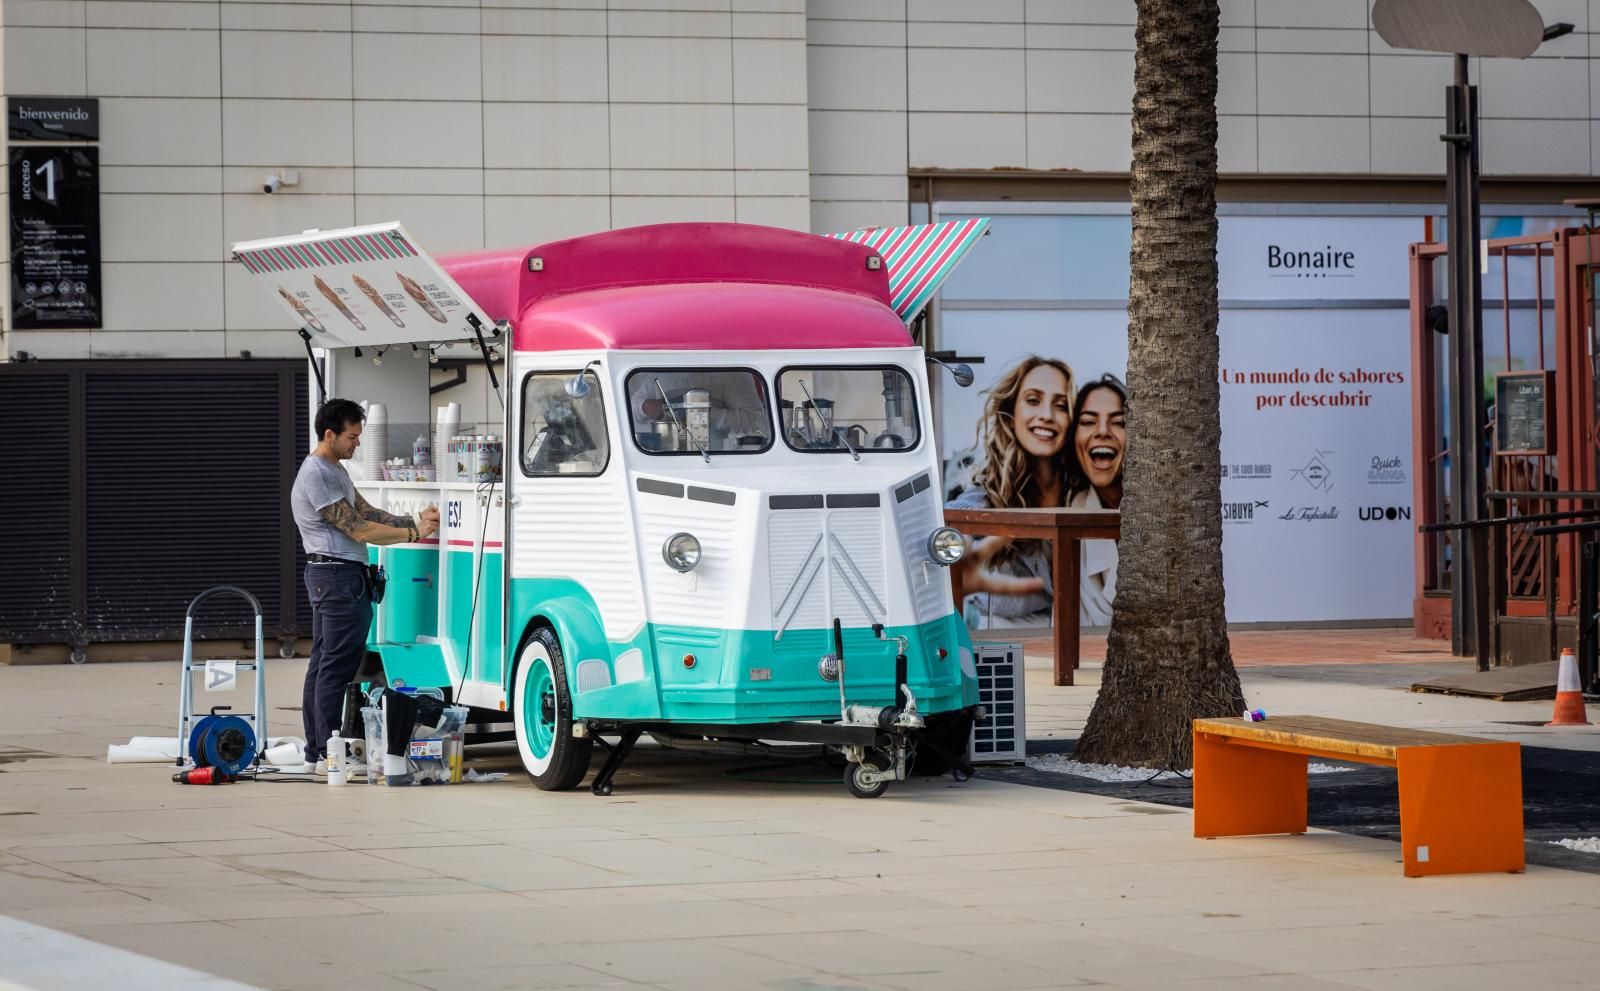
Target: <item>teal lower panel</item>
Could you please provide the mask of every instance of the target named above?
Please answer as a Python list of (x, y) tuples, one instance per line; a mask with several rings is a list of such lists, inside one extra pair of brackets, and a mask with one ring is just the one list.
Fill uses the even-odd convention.
[(451, 549), (445, 552), (445, 567), (447, 571), (448, 595), (443, 607), (444, 611), (442, 638), (450, 642), (455, 658), (466, 659), (471, 638), (469, 632), (473, 611), (472, 592), (475, 579), (474, 556), (470, 550)]
[[(819, 677), (819, 657), (832, 651), (831, 629), (787, 630), (780, 636), (769, 630), (733, 630), (648, 624), (631, 640), (611, 641), (604, 636), (598, 605), (579, 584), (566, 579), (513, 579), (512, 588), (513, 630), (519, 634), (530, 622), (547, 622), (556, 630), (566, 659), (569, 684), (580, 661), (599, 659), (610, 664), (611, 685), (574, 693), (574, 714), (580, 718), (728, 723), (831, 719), (839, 716), (839, 686)], [(962, 650), (971, 648), (964, 622), (954, 613), (925, 624), (887, 629), (888, 640), (878, 640), (867, 627), (844, 630), (846, 698), (854, 704), (888, 705), (892, 700), (897, 635), (908, 638), (908, 681), (923, 713), (930, 714), (971, 706), (977, 703), (977, 682), (962, 671)], [(619, 674), (639, 673), (642, 677), (617, 684)], [(637, 662), (628, 663), (632, 651), (639, 651)]]
[(494, 553), (483, 556), (480, 593), (474, 637), (475, 651), (478, 655), (470, 675), (474, 680), (496, 682), (503, 681), (503, 650), (501, 628), (503, 615), (502, 588), (503, 554)]
[[(839, 683), (822, 680), (817, 666), (822, 655), (833, 653), (832, 629), (785, 631), (781, 638), (766, 630), (707, 631), (664, 626), (652, 628), (664, 660), (659, 669), (664, 718), (695, 722), (745, 722), (836, 718), (840, 710)], [(954, 710), (976, 702), (976, 683), (961, 672), (962, 624), (954, 613), (943, 619), (918, 626), (886, 628), (886, 639), (877, 639), (870, 628), (847, 628), (843, 631), (845, 700), (852, 704), (883, 706), (894, 702), (896, 635), (907, 638), (907, 681), (923, 714)], [(682, 666), (680, 645), (690, 638), (705, 640), (693, 668)]]
[(393, 687), (454, 687), (440, 646), (436, 644), (411, 644), (377, 643), (368, 645), (370, 649), (380, 654), (389, 685)]
[(396, 643), (414, 643), (419, 635), (436, 637), (438, 626), (438, 564), (440, 551), (436, 546), (391, 548), (386, 554), (388, 581), (384, 602), (377, 607), (383, 614), (383, 629), (387, 640)]

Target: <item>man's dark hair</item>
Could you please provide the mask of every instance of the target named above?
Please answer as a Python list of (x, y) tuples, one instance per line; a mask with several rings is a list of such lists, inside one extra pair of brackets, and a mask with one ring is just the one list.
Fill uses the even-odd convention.
[(319, 444), (326, 437), (326, 433), (331, 430), (336, 436), (343, 433), (351, 424), (364, 421), (366, 412), (358, 403), (343, 398), (335, 398), (327, 401), (317, 411), (313, 422)]

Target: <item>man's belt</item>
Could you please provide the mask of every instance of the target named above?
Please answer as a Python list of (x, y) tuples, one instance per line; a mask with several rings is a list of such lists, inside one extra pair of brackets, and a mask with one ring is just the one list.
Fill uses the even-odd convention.
[(318, 553), (307, 554), (308, 563), (337, 563), (359, 565), (364, 565), (365, 562), (337, 557)]

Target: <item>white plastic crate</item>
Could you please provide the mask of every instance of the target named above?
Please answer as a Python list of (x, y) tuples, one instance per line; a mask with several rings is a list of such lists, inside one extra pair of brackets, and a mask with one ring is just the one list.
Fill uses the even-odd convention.
[(979, 691), (979, 701), (986, 711), (986, 718), (975, 724), (969, 741), (968, 758), (971, 763), (1022, 763), (1025, 756), (1025, 685), (1023, 651), (1021, 644), (975, 642), (973, 646)]

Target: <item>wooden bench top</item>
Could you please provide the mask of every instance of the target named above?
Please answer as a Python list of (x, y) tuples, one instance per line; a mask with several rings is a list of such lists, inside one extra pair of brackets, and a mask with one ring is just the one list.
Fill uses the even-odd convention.
[(1237, 718), (1196, 719), (1193, 724), (1194, 732), (1238, 739), (1242, 742), (1258, 742), (1283, 748), (1312, 750), (1320, 754), (1348, 754), (1352, 759), (1371, 758), (1393, 761), (1399, 748), (1493, 744), (1500, 742), (1483, 738), (1393, 727), (1346, 720), (1304, 715), (1271, 716), (1265, 721), (1255, 722)]

